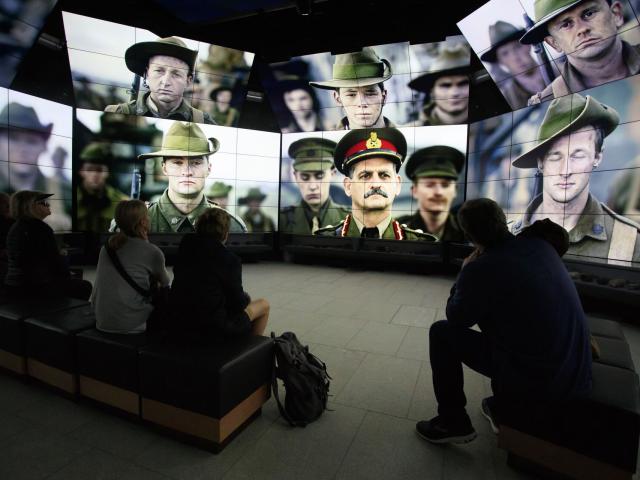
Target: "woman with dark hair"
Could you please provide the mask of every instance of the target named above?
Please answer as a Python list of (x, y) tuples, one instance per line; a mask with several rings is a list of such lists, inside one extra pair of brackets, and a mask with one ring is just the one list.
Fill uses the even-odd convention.
[(6, 291), (16, 296), (29, 297), (49, 297), (66, 296), (84, 300), (89, 298), (92, 288), (90, 282), (71, 278), (64, 258), (58, 248), (52, 228), (43, 221), (52, 212), (48, 199), (53, 195), (37, 191), (23, 190), (13, 194), (10, 201), (11, 215), (15, 220), (6, 237), (7, 261), (7, 271), (4, 281)]
[(175, 323), (168, 325), (173, 334), (192, 341), (206, 341), (220, 337), (235, 337), (249, 334), (262, 335), (267, 325), (269, 313), (269, 303), (264, 299), (252, 300), (242, 287), (242, 268), (240, 259), (225, 247), (229, 231), (229, 216), (222, 208), (210, 208), (196, 220), (196, 233), (185, 235), (181, 241), (174, 269), (174, 277), (170, 298), (170, 310)]
[[(94, 293), (92, 297), (96, 318), (96, 329), (112, 333), (139, 333), (147, 330), (147, 322), (154, 309), (149, 295), (143, 295), (142, 291), (150, 292), (154, 283), (161, 289), (169, 286), (169, 276), (165, 266), (165, 256), (158, 247), (148, 242), (148, 234), (150, 226), (146, 205), (141, 200), (126, 200), (118, 203), (115, 212), (115, 219), (119, 232), (110, 237), (106, 245), (100, 251), (96, 274)], [(119, 270), (121, 266), (129, 280), (127, 280)], [(138, 287), (137, 289), (129, 281), (133, 281)]]

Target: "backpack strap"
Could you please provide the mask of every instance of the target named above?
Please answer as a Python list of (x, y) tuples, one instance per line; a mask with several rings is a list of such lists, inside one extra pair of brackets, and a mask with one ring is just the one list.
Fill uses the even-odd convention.
[(125, 270), (117, 255), (116, 251), (110, 248), (107, 243), (104, 247), (109, 256), (114, 266), (123, 279), (137, 292), (141, 295), (146, 298), (151, 298), (151, 291), (145, 289), (138, 285)]

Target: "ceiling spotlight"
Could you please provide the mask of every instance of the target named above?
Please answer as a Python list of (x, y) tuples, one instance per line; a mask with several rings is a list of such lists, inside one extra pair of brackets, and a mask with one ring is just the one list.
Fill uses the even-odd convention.
[(305, 16), (309, 16), (312, 12), (313, 0), (295, 0), (296, 9), (299, 15)]

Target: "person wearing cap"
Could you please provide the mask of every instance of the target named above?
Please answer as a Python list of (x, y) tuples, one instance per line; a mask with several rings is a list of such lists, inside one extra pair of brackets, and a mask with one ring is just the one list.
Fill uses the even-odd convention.
[(360, 128), (370, 128), (391, 127), (395, 126), (382, 113), (388, 95), (383, 82), (393, 77), (390, 63), (385, 59), (380, 59), (371, 47), (365, 47), (362, 51), (358, 52), (337, 55), (333, 67), (333, 79), (328, 81), (308, 82), (311, 86), (322, 89), (333, 90), (333, 98), (339, 106), (343, 107), (346, 114), (332, 130), (344, 130)]
[(229, 202), (229, 194), (233, 187), (224, 183), (225, 182), (216, 181), (208, 190), (206, 195), (208, 200), (212, 202), (218, 206), (227, 209)]
[(436, 145), (418, 150), (411, 155), (405, 166), (405, 173), (413, 182), (411, 189), (413, 198), (417, 201), (419, 209), (412, 215), (399, 217), (397, 221), (413, 229), (429, 233), (437, 237), (440, 241), (455, 242), (464, 242), (464, 235), (454, 215), (451, 211), (451, 205), (456, 196), (458, 176), (464, 164), (465, 157), (460, 151), (452, 147), (440, 145)]
[(351, 212), (336, 225), (329, 225), (317, 231), (318, 235), (358, 237), (405, 240), (418, 240), (435, 241), (436, 237), (418, 230), (411, 229), (395, 220), (392, 215), (392, 207), (394, 199), (400, 192), (402, 183), (398, 172), (404, 160), (407, 149), (406, 139), (397, 128), (383, 128), (381, 129), (362, 129), (349, 132), (337, 144), (334, 155), (334, 162), (337, 170), (344, 174), (344, 188), (346, 195), (352, 199)]
[(232, 94), (232, 89), (226, 86), (218, 86), (211, 91), (210, 98), (213, 103), (211, 111), (211, 115), (216, 124), (224, 126), (236, 126), (239, 120), (240, 112), (235, 108), (231, 106)]
[(260, 207), (266, 196), (259, 188), (250, 188), (246, 196), (238, 199), (238, 205), (242, 206), (246, 205), (249, 208), (240, 216), (247, 226), (248, 232), (270, 232), (275, 231), (275, 225), (272, 219), (262, 211)]
[(520, 29), (505, 21), (498, 21), (489, 27), (489, 34), (491, 47), (480, 56), (480, 61), (497, 64), (509, 74), (509, 80), (499, 83), (499, 87), (512, 109), (527, 107), (529, 98), (535, 93), (544, 89), (546, 85), (540, 68), (531, 54), (531, 46), (522, 44), (518, 41), (527, 30)]
[[(45, 176), (37, 166), (44, 163), (40, 158), (46, 154), (54, 123), (42, 124), (35, 109), (16, 102), (11, 102), (0, 111), (0, 162), (7, 162), (8, 167), (0, 170), (0, 186), (2, 191), (9, 194), (22, 190), (47, 191), (62, 199), (54, 203), (51, 214), (47, 217), (47, 223), (56, 230), (71, 230), (71, 218), (72, 206), (71, 183), (62, 173), (52, 176)], [(65, 150), (58, 148), (51, 156), (52, 162), (58, 167), (62, 168), (66, 154)], [(57, 166), (56, 161), (63, 163)]]
[(126, 195), (107, 183), (114, 158), (111, 151), (111, 144), (104, 142), (92, 142), (83, 149), (79, 157), (81, 164), (78, 172), (79, 180), (76, 191), (76, 202), (77, 220), (76, 229), (80, 231), (101, 232), (108, 232), (111, 220), (114, 218), (116, 206), (120, 201), (129, 199)]
[(568, 254), (605, 258), (611, 263), (640, 261), (640, 239), (638, 232), (640, 225), (614, 212), (590, 192), (591, 173), (600, 166), (604, 159), (603, 142), (617, 127), (620, 119), (617, 111), (592, 97), (573, 94), (552, 101), (539, 128), (535, 146), (515, 159), (512, 164), (516, 168), (537, 169), (542, 178), (542, 193), (535, 197), (526, 208), (523, 218), (513, 223), (512, 232), (516, 235), (536, 220), (547, 218), (564, 227), (569, 233), (570, 246)]
[(209, 114), (193, 107), (184, 98), (184, 93), (191, 88), (195, 76), (194, 67), (198, 52), (194, 50), (190, 50), (183, 41), (175, 37), (167, 38), (159, 38), (154, 41), (140, 42), (129, 47), (125, 53), (125, 61), (129, 70), (144, 79), (144, 84), (150, 91), (129, 102), (116, 105), (108, 105), (104, 112), (130, 114), (201, 123), (216, 124)]
[(13, 296), (30, 299), (41, 297), (60, 297), (67, 296), (88, 301), (92, 290), (91, 282), (71, 278), (66, 262), (58, 247), (52, 228), (43, 221), (51, 212), (50, 198), (54, 194), (37, 191), (23, 190), (15, 193), (11, 197), (11, 215), (15, 220), (7, 235), (6, 243), (8, 262), (7, 271), (4, 281), (5, 289)]
[(467, 45), (458, 44), (453, 46), (446, 46), (442, 48), (438, 57), (431, 63), (429, 71), (411, 80), (408, 85), (411, 89), (425, 93), (427, 97), (422, 112), (424, 126), (462, 124), (467, 123), (468, 118), (469, 80), (470, 51)]
[(560, 75), (548, 86), (530, 98), (529, 104), (536, 104), (553, 98), (557, 98), (640, 73), (640, 45), (631, 45), (618, 36), (618, 30), (624, 23), (622, 3), (617, 0), (535, 0), (534, 5), (535, 24), (519, 39), (522, 44), (534, 44), (544, 41), (559, 53), (566, 55), (566, 60), (560, 70)]
[(293, 159), (293, 175), (301, 196), (300, 202), (296, 205), (282, 208), (280, 212), (280, 219), (279, 230), (286, 233), (310, 235), (315, 233), (320, 228), (327, 225), (335, 225), (348, 214), (348, 209), (335, 203), (330, 196), (331, 179), (335, 174), (333, 159), (336, 143), (328, 139), (316, 138), (303, 138), (292, 143), (288, 150), (289, 157)]
[[(204, 194), (205, 181), (211, 170), (209, 157), (219, 149), (219, 141), (214, 138), (207, 138), (197, 124), (190, 122), (174, 122), (164, 135), (161, 150), (139, 155), (140, 160), (159, 157), (162, 159), (162, 169), (168, 180), (168, 186), (157, 202), (150, 204), (149, 209), (151, 232), (168, 233), (178, 233), (193, 232), (196, 218), (208, 208), (221, 208), (208, 200)], [(241, 220), (227, 212), (231, 217), (232, 231), (247, 231)]]

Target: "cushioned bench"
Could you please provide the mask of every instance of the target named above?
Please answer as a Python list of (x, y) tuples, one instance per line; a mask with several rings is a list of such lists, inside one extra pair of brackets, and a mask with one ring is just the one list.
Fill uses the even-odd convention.
[(92, 306), (88, 304), (81, 307), (29, 317), (24, 320), (26, 339), (26, 353), (27, 369), (29, 376), (37, 379), (49, 385), (60, 389), (72, 395), (76, 394), (78, 390), (77, 373), (78, 365), (77, 361), (76, 334), (95, 326), (95, 318)]
[(25, 342), (24, 329), (24, 319), (33, 316), (76, 308), (88, 305), (86, 301), (67, 298), (59, 298), (57, 299), (42, 299), (19, 302), (12, 301), (0, 305), (0, 366), (12, 372), (22, 375), (26, 374)]
[(163, 344), (153, 344), (140, 349), (140, 389), (142, 400), (142, 418), (149, 423), (166, 428), (190, 441), (213, 451), (220, 451), (240, 429), (261, 411), (261, 407), (269, 397), (273, 360), (273, 343), (269, 338), (252, 336), (238, 341), (229, 341), (209, 347), (199, 347)]
[(622, 328), (618, 322), (590, 315), (587, 315), (587, 321), (591, 334), (598, 337), (616, 338), (617, 339), (626, 340)]
[(140, 414), (139, 380), (138, 367), (138, 352), (140, 348), (150, 343), (150, 338), (146, 333), (126, 335), (105, 333), (93, 328), (77, 334), (79, 394), (85, 397), (136, 416)]
[(521, 415), (512, 419), (498, 411), (499, 430), (498, 445), (509, 452), (509, 464), (535, 471), (546, 476), (549, 471), (562, 474), (571, 478), (602, 480), (631, 479), (635, 472), (640, 432), (640, 394), (638, 378), (634, 370), (593, 362), (593, 391), (590, 399), (572, 403), (552, 414), (548, 413), (542, 417)]

